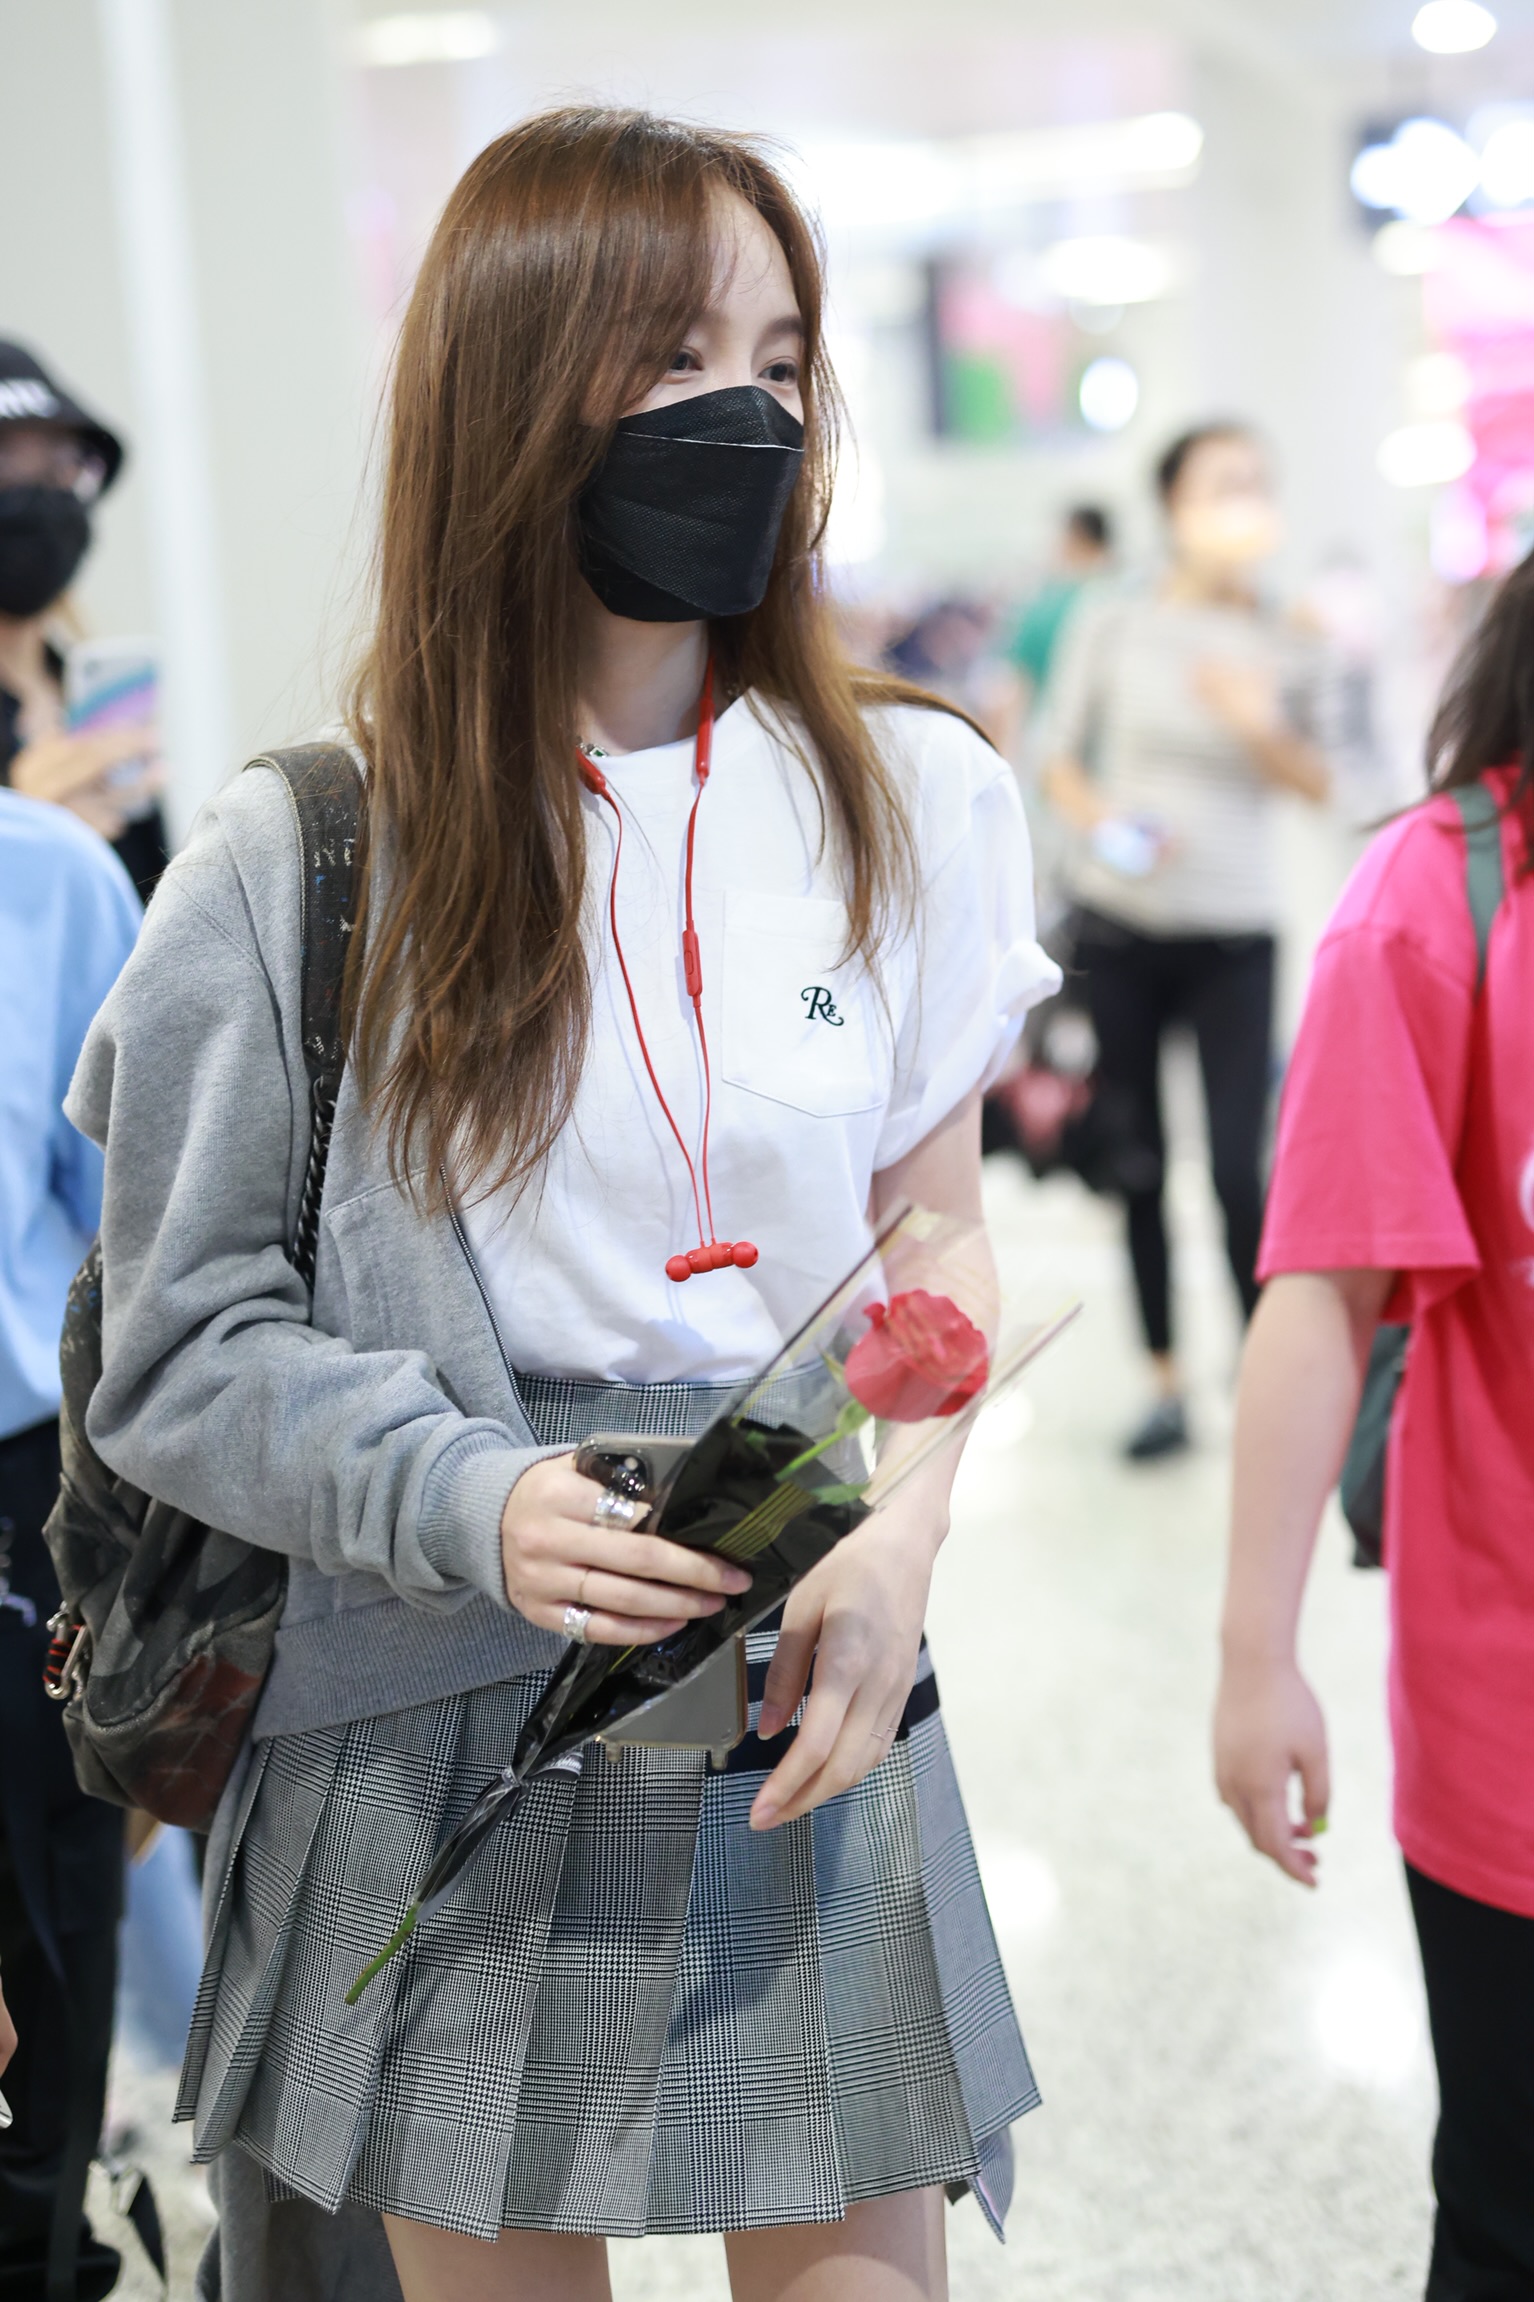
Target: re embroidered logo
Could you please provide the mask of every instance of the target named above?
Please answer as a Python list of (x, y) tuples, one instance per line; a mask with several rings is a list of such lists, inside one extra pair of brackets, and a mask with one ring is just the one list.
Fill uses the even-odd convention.
[(841, 1027), (845, 1020), (836, 1007), (830, 992), (825, 986), (811, 985), (802, 989), (800, 996), (807, 1004), (807, 1019), (811, 1021), (822, 1021), (834, 1027)]

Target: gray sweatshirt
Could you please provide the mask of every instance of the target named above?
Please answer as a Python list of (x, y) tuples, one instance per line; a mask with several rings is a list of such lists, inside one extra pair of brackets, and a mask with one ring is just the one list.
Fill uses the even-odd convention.
[(110, 1468), (160, 1499), (291, 1560), (289, 1596), (255, 1730), (265, 1735), (371, 1716), (553, 1664), (565, 1646), (509, 1607), (500, 1563), (500, 1513), (520, 1472), (552, 1449), (536, 1444), (456, 1220), (423, 1217), (391, 1180), (383, 1148), (344, 1075), (323, 1196), (313, 1307), (289, 1259), (308, 1147), (308, 1085), (299, 1036), (300, 854), (295, 810), (283, 781), (256, 767), (237, 776), (205, 810), (154, 897), (136, 950), (92, 1026), (66, 1103), (70, 1119), (105, 1150), (103, 1372), (87, 1418), (90, 1439)]

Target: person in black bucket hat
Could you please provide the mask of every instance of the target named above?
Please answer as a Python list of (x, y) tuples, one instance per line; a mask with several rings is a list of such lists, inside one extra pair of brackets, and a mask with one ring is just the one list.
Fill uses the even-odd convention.
[[(78, 1790), (59, 1711), (45, 1698), (41, 1672), (58, 1589), (41, 1531), (59, 1487), (58, 1423), (45, 1394), (50, 1269), (37, 1237), (51, 1226), (67, 1255), (72, 1232), (89, 1233), (89, 1204), (69, 1194), (74, 1171), (52, 1132), (48, 1079), (78, 1049), (69, 998), (88, 1015), (131, 945), (138, 907), (117, 866), (64, 811), (128, 848), (127, 866), (148, 874), (165, 859), (158, 817), (125, 824), (136, 793), (104, 780), (116, 764), (144, 755), (145, 731), (69, 732), (63, 708), (63, 658), (51, 641), (69, 628), (61, 601), (90, 543), (90, 506), (123, 463), (122, 444), (18, 346), (0, 342), (0, 780), (16, 786), (3, 800), (4, 926), (17, 963), (3, 1039), (6, 1269), (0, 1293), (0, 1887), (0, 1967), (21, 2034), (19, 2044), (0, 2013), (0, 2060), (13, 2119), (0, 2119), (0, 2302), (98, 2302), (119, 2282), (121, 2255), (94, 2232), (83, 2208), (87, 2174), (100, 2137), (112, 2032), (117, 1928), (123, 1893), (123, 1816)], [(21, 1178), (57, 1166), (65, 1180), (38, 1193), (36, 1222)], [(49, 937), (48, 918), (67, 907), (68, 928)]]
[(117, 478), (125, 456), (122, 440), (60, 385), (25, 346), (0, 340), (0, 779), (30, 796), (63, 804), (111, 841), (146, 898), (167, 861), (163, 824), (151, 801), (162, 777), (156, 760), (126, 783), (113, 772), (145, 755), (142, 729), (68, 730), (63, 709), (63, 659), (53, 641), (69, 619), (62, 601), (91, 544), (91, 506)]

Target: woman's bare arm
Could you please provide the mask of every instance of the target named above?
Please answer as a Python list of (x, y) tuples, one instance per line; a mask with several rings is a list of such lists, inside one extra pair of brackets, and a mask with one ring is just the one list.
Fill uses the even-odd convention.
[[(1236, 1422), (1229, 1569), (1222, 1627), (1223, 1664), (1214, 1728), (1216, 1778), (1221, 1797), (1233, 1809), (1254, 1845), (1301, 1883), (1314, 1884), (1317, 1861), (1307, 1842), (1327, 1809), (1330, 1792), (1324, 1721), (1295, 1658), (1300, 1609), (1322, 1511), (1341, 1469), (1356, 1414), (1370, 1345), (1394, 1275), (1369, 1269), (1283, 1275), (1270, 1281), (1255, 1312), (1243, 1360)], [(1297, 1773), (1302, 1785), (1303, 1821), (1296, 1825), (1289, 1812), (1289, 1781)]]
[(1283, 716), (1276, 678), (1260, 667), (1211, 658), (1197, 665), (1194, 675), (1195, 690), (1211, 713), (1244, 744), (1265, 780), (1319, 804), (1327, 798), (1331, 784), (1330, 772), (1320, 748), (1294, 731)]
[[(914, 1472), (901, 1490), (834, 1549), (791, 1595), (768, 1676), (758, 1731), (767, 1740), (783, 1731), (815, 1673), (804, 1717), (788, 1753), (763, 1786), (752, 1808), (752, 1825), (761, 1830), (804, 1813), (861, 1780), (889, 1750), (913, 1682), (933, 1565), (948, 1530), (949, 1497), (961, 1449), (955, 1445)], [(980, 1094), (976, 1090), (906, 1157), (874, 1177), (874, 1220), (903, 1201), (980, 1222)], [(994, 1265), (981, 1233), (977, 1241), (981, 1287), (995, 1294)], [(896, 1433), (880, 1460), (904, 1442)]]

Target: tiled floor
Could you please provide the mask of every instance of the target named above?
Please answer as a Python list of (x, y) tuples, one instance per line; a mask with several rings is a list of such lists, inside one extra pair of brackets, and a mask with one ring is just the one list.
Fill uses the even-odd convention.
[[(1133, 1474), (1117, 1465), (1113, 1447), (1142, 1402), (1114, 1213), (1062, 1181), (1039, 1190), (1008, 1169), (989, 1178), (994, 1231), (1010, 1287), (1019, 1300), (1081, 1293), (1087, 1315), (1032, 1376), (1028, 1394), (981, 1425), (964, 1468), (953, 1536), (941, 1567), (930, 1621), (945, 1709), (1015, 1992), (1046, 2100), (1018, 2131), (1018, 2186), (1008, 2246), (997, 2247), (969, 2202), (948, 2217), (955, 2302), (1376, 2302), (1420, 2293), (1429, 2215), (1426, 2169), (1433, 2093), (1403, 1889), (1386, 1822), (1387, 1768), (1381, 1706), (1382, 1587), (1348, 1569), (1341, 1525), (1327, 1527), (1305, 1630), (1308, 1658), (1331, 1723), (1337, 1789), (1322, 1892), (1309, 1897), (1252, 1856), (1212, 1797), (1206, 1755), (1235, 1337), (1207, 1194), (1194, 1167), (1180, 1165), (1173, 1188), (1199, 1445), (1183, 1462)], [(613, 2279), (620, 2302), (715, 2302), (727, 2292), (715, 2239), (616, 2244)], [(140, 2116), (173, 2214), (179, 2298), (205, 2221), (179, 2145), (158, 2123), (165, 2083), (125, 2070), (119, 2095)], [(132, 2302), (154, 2291), (135, 2265), (118, 2292)]]

